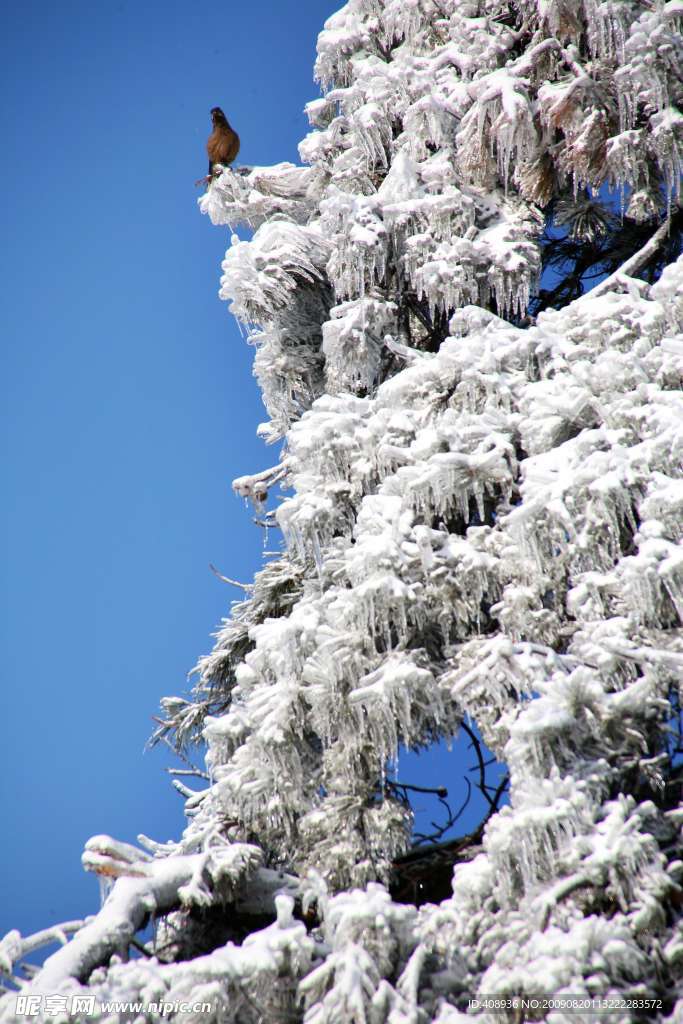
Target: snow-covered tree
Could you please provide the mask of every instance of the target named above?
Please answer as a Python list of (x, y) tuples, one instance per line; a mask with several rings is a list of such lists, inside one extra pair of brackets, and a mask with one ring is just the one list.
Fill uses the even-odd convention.
[[(552, 1021), (582, 1019), (562, 1009), (562, 996), (628, 999), (613, 1019), (683, 1020), (683, 870), (680, 707), (683, 672), (683, 260), (676, 261), (683, 137), (682, 2), (675, 0), (351, 0), (324, 25), (315, 70), (325, 95), (307, 107), (313, 130), (300, 145), (303, 164), (223, 170), (200, 203), (214, 223), (253, 228), (251, 241), (233, 237), (223, 265), (222, 294), (248, 331), (269, 420), (259, 431), (268, 442), (284, 442), (274, 466), (234, 483), (285, 541), (225, 621), (189, 699), (168, 698), (163, 729), (181, 748), (201, 737), (207, 744), (208, 785), (186, 795), (187, 828), (179, 842), (161, 846), (141, 836), (145, 852), (100, 835), (87, 843), (84, 866), (116, 882), (95, 919), (62, 927), (64, 945), (22, 991), (95, 998), (94, 1020), (110, 998), (177, 1004), (163, 1019), (322, 1024), (450, 1024), (465, 1017), (469, 998), (556, 998)], [(456, 736), (472, 727), (509, 772), (509, 804), (494, 802), (478, 841), (449, 846), (452, 892), (436, 903), (395, 899), (396, 864), (410, 847), (411, 814), (386, 773), (398, 750)], [(8, 974), (39, 939), (12, 932), (0, 944), (0, 967)], [(153, 917), (156, 938), (133, 960), (135, 933)], [(587, 271), (609, 275), (583, 296)], [(8, 994), (3, 1019), (22, 1018)], [(276, 484), (287, 498), (267, 504)], [(162, 1019), (149, 1008), (138, 1020)]]

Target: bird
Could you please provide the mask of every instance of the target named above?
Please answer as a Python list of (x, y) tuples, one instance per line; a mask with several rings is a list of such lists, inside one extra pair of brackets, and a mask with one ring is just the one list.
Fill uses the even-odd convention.
[(238, 154), (240, 146), (240, 140), (238, 135), (230, 125), (221, 107), (213, 107), (211, 113), (213, 129), (208, 139), (206, 148), (209, 159), (209, 168), (207, 182), (212, 179), (216, 165), (228, 166), (234, 161)]

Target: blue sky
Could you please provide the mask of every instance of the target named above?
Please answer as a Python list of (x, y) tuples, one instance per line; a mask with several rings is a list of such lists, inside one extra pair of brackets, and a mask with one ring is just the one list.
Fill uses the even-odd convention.
[(137, 2), (30, 2), (4, 8), (1, 38), (3, 235), (1, 324), (3, 397), (2, 622), (3, 709), (2, 796), (5, 835), (0, 854), (2, 889), (0, 933), (17, 926), (23, 933), (97, 910), (97, 883), (81, 871), (80, 856), (86, 838), (101, 831), (132, 842), (140, 830), (161, 840), (176, 837), (183, 828), (182, 803), (162, 769), (174, 761), (165, 751), (142, 753), (162, 696), (187, 690), (186, 674), (211, 645), (210, 633), (238, 594), (211, 575), (209, 561), (234, 578), (248, 581), (261, 561), (263, 535), (230, 487), (233, 477), (268, 466), (278, 455), (255, 438), (255, 427), (265, 416), (251, 371), (252, 353), (217, 295), (221, 261), (230, 237), (198, 213), (194, 181), (206, 172), (205, 146), (212, 105), (221, 104), (243, 138), (240, 162), (251, 164), (297, 159), (296, 143), (308, 129), (302, 106), (319, 92), (312, 78), (316, 36), (336, 0), (262, 0), (258, 5)]
[[(142, 831), (160, 841), (177, 837), (183, 828), (182, 802), (162, 768), (175, 763), (167, 750), (143, 752), (161, 696), (186, 692), (186, 674), (211, 645), (210, 633), (238, 594), (211, 575), (209, 561), (231, 577), (248, 581), (261, 563), (263, 535), (229, 487), (234, 477), (269, 466), (278, 456), (254, 437), (264, 413), (251, 372), (252, 354), (217, 295), (221, 261), (229, 236), (198, 213), (194, 181), (205, 173), (210, 107), (221, 104), (243, 140), (238, 163), (261, 164), (297, 159), (296, 144), (308, 129), (302, 106), (319, 92), (311, 77), (316, 35), (338, 0), (263, 0), (257, 5), (65, 0), (58, 5), (44, 1), (5, 7), (1, 39), (3, 236), (2, 377), (3, 566), (2, 587), (3, 742), (1, 774), (5, 838), (0, 851), (0, 935), (13, 926), (25, 933), (97, 910), (97, 882), (79, 866), (84, 841), (101, 831), (130, 842)], [(443, 750), (433, 769), (434, 785), (452, 771), (453, 761)], [(402, 772), (405, 781), (426, 782), (423, 771)]]

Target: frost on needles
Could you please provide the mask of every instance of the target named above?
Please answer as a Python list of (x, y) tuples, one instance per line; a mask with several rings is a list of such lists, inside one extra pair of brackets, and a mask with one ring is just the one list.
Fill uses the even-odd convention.
[[(681, 229), (683, 3), (659, 0), (352, 0), (328, 20), (318, 42), (316, 73), (324, 95), (307, 106), (313, 129), (300, 145), (302, 164), (224, 170), (200, 203), (215, 224), (253, 228), (250, 242), (233, 237), (223, 265), (221, 295), (248, 331), (269, 420), (260, 430), (267, 442), (284, 442), (273, 466), (235, 483), (284, 537), (281, 555), (267, 562), (222, 625), (189, 699), (167, 698), (162, 729), (182, 748), (201, 736), (208, 743), (206, 789), (186, 792), (187, 828), (178, 842), (162, 845), (141, 837), (145, 851), (99, 835), (85, 848), (84, 866), (115, 882), (99, 915), (62, 927), (63, 946), (34, 977), (21, 980), (19, 963), (40, 939), (12, 932), (0, 942), (0, 965), (12, 990), (95, 995), (96, 1008), (109, 999), (211, 1002), (203, 1023), (448, 1024), (466, 1018), (469, 998), (514, 996), (654, 999), (650, 1018), (683, 1022), (683, 891), (680, 691), (683, 674), (683, 260), (677, 260)], [(479, 845), (454, 858), (451, 896), (419, 907), (391, 898), (393, 864), (411, 847), (410, 811), (385, 782), (386, 765), (399, 750), (457, 736), (464, 722), (475, 725), (488, 748), (510, 771), (509, 803), (488, 816)], [(152, 917), (157, 934), (133, 959), (135, 932)], [(277, 483), (287, 491), (273, 514), (264, 511), (268, 491)], [(0, 1005), (3, 1021), (17, 1019), (13, 992)], [(548, 1020), (594, 1020), (559, 1009)], [(610, 1020), (639, 1020), (640, 1010), (625, 1008)], [(591, 273), (606, 279), (584, 295)]]

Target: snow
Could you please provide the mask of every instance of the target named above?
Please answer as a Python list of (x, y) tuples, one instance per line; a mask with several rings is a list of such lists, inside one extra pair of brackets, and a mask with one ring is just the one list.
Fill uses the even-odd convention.
[[(199, 662), (193, 699), (166, 698), (163, 709), (179, 743), (204, 740), (209, 781), (199, 793), (185, 788), (188, 828), (174, 844), (140, 839), (148, 852), (100, 835), (86, 845), (83, 865), (114, 884), (96, 918), (48, 932), (67, 940), (25, 991), (92, 992), (102, 999), (208, 999), (221, 1022), (302, 1019), (308, 1024), (452, 1024), (473, 995), (616, 995), (667, 990), (669, 1020), (681, 1019), (680, 819), (667, 730), (678, 709), (683, 661), (683, 257), (652, 286), (630, 276), (660, 243), (667, 227), (591, 293), (530, 323), (525, 315), (540, 272), (541, 207), (563, 191), (607, 184), (631, 193), (629, 210), (641, 220), (678, 201), (681, 166), (681, 4), (524, 0), (523, 15), (504, 0), (351, 0), (325, 23), (315, 71), (327, 94), (307, 107), (313, 130), (299, 148), (304, 163), (224, 170), (199, 203), (215, 224), (254, 228), (250, 242), (233, 236), (222, 267), (221, 296), (245, 326), (268, 416), (259, 434), (284, 445), (275, 466), (234, 480), (234, 490), (260, 510), (274, 489), (283, 550), (265, 564), (217, 632), (214, 650)], [(391, 899), (392, 862), (410, 845), (411, 811), (386, 788), (386, 768), (400, 749), (454, 738), (468, 718), (510, 774), (509, 804), (492, 812), (476, 845), (454, 868), (451, 898), (418, 909)], [(128, 942), (150, 914), (157, 920), (157, 942), (174, 952), (126, 962)], [(0, 944), (5, 972), (39, 940), (10, 932)], [(191, 946), (217, 912), (227, 932), (208, 951)], [(240, 946), (231, 923), (253, 914), (271, 918), (249, 926)], [(15, 1020), (9, 995), (0, 1014)]]

